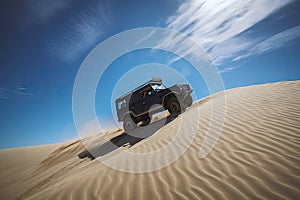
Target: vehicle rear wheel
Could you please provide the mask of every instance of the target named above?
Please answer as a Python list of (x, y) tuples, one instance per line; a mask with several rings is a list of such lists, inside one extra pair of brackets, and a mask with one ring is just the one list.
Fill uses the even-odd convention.
[(193, 101), (192, 97), (189, 95), (185, 98), (184, 103), (186, 107), (190, 107), (192, 105)]
[(125, 132), (128, 133), (135, 129), (137, 126), (130, 116), (126, 116), (123, 123), (123, 127)]
[(167, 104), (167, 108), (170, 114), (177, 114), (181, 112), (181, 107), (179, 101), (178, 102), (177, 98), (173, 97), (170, 99), (169, 100)]

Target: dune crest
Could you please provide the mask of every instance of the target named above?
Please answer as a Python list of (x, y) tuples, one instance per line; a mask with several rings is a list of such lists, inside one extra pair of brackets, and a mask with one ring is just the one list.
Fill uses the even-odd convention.
[[(98, 154), (92, 154), (85, 149), (84, 142), (80, 140), (44, 148), (44, 153), (39, 157), (33, 155), (39, 155), (39, 149), (35, 147), (30, 147), (32, 156), (36, 160), (30, 162), (31, 157), (28, 157), (28, 165), (15, 164), (15, 159), (19, 159), (18, 149), (0, 150), (0, 162), (6, 162), (1, 166), (0, 181), (0, 199), (129, 199), (299, 199), (300, 193), (300, 81), (290, 81), (237, 88), (228, 90), (221, 94), (216, 94), (198, 101), (182, 115), (191, 119), (186, 124), (180, 124), (183, 132), (187, 134), (191, 131), (197, 131), (196, 136), (190, 146), (179, 159), (170, 165), (154, 172), (141, 174), (126, 173), (112, 169), (101, 163), (97, 158), (111, 157), (119, 150), (137, 153), (143, 153), (154, 152), (166, 146), (174, 137), (180, 121), (180, 117), (170, 121), (167, 125), (144, 139), (135, 139), (127, 135), (122, 135), (122, 130), (111, 131), (104, 137), (96, 139), (100, 143), (108, 140), (112, 143), (106, 143), (95, 147)], [(211, 120), (211, 99), (220, 97), (225, 94), (226, 102), (226, 117), (221, 136), (211, 152), (204, 158), (199, 158), (199, 152)], [(168, 158), (168, 153), (160, 158), (161, 163)], [(200, 112), (200, 119), (195, 119), (197, 113)], [(195, 120), (199, 120), (199, 126), (195, 125)], [(134, 167), (135, 162), (126, 164)], [(151, 164), (149, 159), (144, 165)]]

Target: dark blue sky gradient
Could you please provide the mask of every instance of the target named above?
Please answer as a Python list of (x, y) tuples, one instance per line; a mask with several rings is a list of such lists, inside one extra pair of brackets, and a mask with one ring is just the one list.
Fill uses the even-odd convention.
[[(43, 1), (36, 1), (6, 0), (1, 2), (0, 11), (0, 25), (1, 31), (0, 42), (1, 46), (0, 65), (0, 148), (7, 148), (60, 142), (77, 136), (73, 125), (72, 106), (72, 91), (76, 73), (84, 59), (93, 48), (102, 41), (120, 32), (134, 28), (152, 26), (166, 27), (168, 18), (176, 14), (176, 11), (183, 1), (169, 0), (141, 1), (137, 0), (125, 1), (67, 1), (54, 1), (49, 5)], [(241, 60), (233, 61), (229, 59), (218, 65), (226, 88), (231, 88), (262, 83), (300, 79), (300, 36), (273, 50), (253, 55)], [(278, 10), (237, 36), (258, 39), (263, 36), (271, 36), (277, 33), (300, 25), (300, 4), (298, 0)], [(127, 70), (137, 65), (149, 62), (158, 62), (165, 64), (169, 53), (151, 54), (146, 51), (133, 53), (130, 58), (121, 58), (114, 63), (110, 70), (105, 73), (104, 82), (110, 86)], [(109, 103), (108, 108), (103, 115), (111, 118), (110, 103), (111, 87), (107, 87), (104, 94), (96, 94), (96, 100), (101, 99)], [(208, 96), (207, 88), (201, 79), (196, 79), (200, 82), (198, 90), (201, 97)], [(180, 65), (187, 66), (183, 61), (179, 61), (171, 66), (175, 68)], [(225, 71), (227, 67), (236, 69)], [(119, 65), (123, 70), (116, 69)]]

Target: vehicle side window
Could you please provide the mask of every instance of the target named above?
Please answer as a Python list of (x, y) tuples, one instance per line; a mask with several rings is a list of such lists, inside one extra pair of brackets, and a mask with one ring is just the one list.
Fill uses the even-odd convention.
[(126, 101), (124, 98), (122, 101), (118, 102), (118, 110), (122, 109), (122, 108), (126, 107)]
[(138, 93), (140, 93), (140, 97), (143, 98), (145, 98), (153, 94), (154, 90), (153, 92), (153, 89), (149, 86), (143, 89), (143, 90)]

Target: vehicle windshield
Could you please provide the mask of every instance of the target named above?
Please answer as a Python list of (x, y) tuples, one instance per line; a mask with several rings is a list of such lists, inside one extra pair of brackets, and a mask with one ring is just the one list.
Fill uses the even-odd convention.
[(155, 91), (159, 91), (165, 89), (165, 86), (162, 84), (153, 84), (151, 85), (152, 87)]

